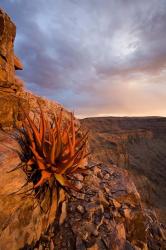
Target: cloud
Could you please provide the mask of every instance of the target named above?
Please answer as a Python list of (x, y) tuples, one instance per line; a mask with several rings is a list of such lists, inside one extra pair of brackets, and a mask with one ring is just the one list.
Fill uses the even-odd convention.
[(103, 1), (97, 0), (56, 0), (58, 1), (50, 0), (46, 1), (42, 0), (28, 1), (15, 0), (9, 1), (2, 0), (1, 6), (4, 7), (17, 25), (17, 34), (15, 46), (15, 51), (22, 59), (25, 65), (24, 71), (19, 73), (25, 81), (28, 88), (39, 94), (45, 95), (49, 98), (54, 99), (70, 108), (75, 110), (78, 115), (87, 116), (103, 114), (140, 115), (166, 115), (164, 108), (166, 104), (166, 84), (165, 80), (166, 58), (166, 0), (139, 1), (127, 0), (107, 0)]

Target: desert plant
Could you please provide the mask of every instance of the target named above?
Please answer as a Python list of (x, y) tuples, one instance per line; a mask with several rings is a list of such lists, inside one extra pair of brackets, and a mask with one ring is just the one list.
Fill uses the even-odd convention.
[(81, 137), (80, 128), (77, 129), (74, 121), (74, 116), (72, 112), (71, 115), (70, 120), (66, 120), (66, 122), (62, 122), (63, 114), (62, 108), (59, 113), (56, 115), (52, 121), (50, 121), (46, 118), (40, 105), (39, 104), (40, 112), (40, 118), (38, 122), (35, 121), (35, 119), (30, 118), (29, 114), (21, 106), (21, 110), (25, 118), (22, 123), (23, 127), (18, 134), (19, 141), (22, 147), (22, 158), (25, 164), (21, 165), (27, 176), (27, 183), (32, 181), (33, 185), (32, 191), (35, 191), (36, 197), (40, 197), (48, 185), (54, 186), (58, 190), (59, 187), (66, 189), (70, 188), (78, 191), (76, 187), (71, 180), (71, 176), (75, 173), (86, 169), (83, 163), (88, 154), (86, 147), (88, 135), (87, 131)]

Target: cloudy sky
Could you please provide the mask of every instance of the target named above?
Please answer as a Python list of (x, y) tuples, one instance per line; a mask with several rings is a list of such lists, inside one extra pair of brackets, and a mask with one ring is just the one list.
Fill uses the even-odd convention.
[(36, 0), (32, 1), (20, 0), (1, 0), (0, 4), (7, 12), (11, 16), (17, 27), (17, 34), (15, 44), (15, 52), (22, 60), (24, 64), (24, 70), (20, 74), (26, 83), (26, 87), (36, 93), (57, 101), (74, 111), (80, 117), (107, 115), (134, 116), (157, 115), (166, 116), (166, 0), (46, 0)]

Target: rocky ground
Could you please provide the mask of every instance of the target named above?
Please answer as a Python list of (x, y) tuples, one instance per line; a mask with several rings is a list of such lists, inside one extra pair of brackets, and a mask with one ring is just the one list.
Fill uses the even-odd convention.
[(87, 172), (83, 175), (80, 174), (76, 176), (81, 193), (70, 192), (70, 196), (66, 197), (64, 213), (64, 224), (60, 225), (58, 221), (52, 224), (46, 234), (42, 236), (36, 244), (23, 248), (26, 249), (53, 249), (72, 250), (76, 249), (81, 250), (131, 250), (139, 250), (152, 249), (157, 250), (165, 248), (164, 229), (159, 223), (155, 215), (152, 211), (143, 209), (139, 194), (136, 189), (128, 174), (125, 170), (116, 167), (106, 166), (102, 164), (97, 166), (89, 166)]
[(141, 195), (144, 205), (155, 210), (162, 222), (166, 223), (166, 184), (165, 186), (166, 171), (166, 118), (158, 117), (130, 118), (106, 117), (102, 118), (89, 118), (81, 120), (81, 123), (85, 125), (90, 130), (90, 134), (89, 138), (90, 148), (92, 152), (93, 158), (106, 164), (112, 164), (113, 161), (118, 166), (126, 169), (129, 171), (138, 190)]
[[(60, 207), (55, 216), (55, 212), (53, 208), (49, 213), (42, 213), (38, 205), (34, 210), (34, 199), (30, 197), (22, 198), (22, 196), (15, 194), (10, 194), (20, 189), (20, 188), (26, 181), (26, 176), (22, 169), (9, 173), (20, 161), (19, 154), (19, 146), (16, 141), (9, 136), (9, 135), (1, 131), (0, 136), (0, 227), (0, 249), (11, 250), (21, 249), (28, 250), (37, 249), (41, 250), (54, 249), (70, 250), (75, 249), (79, 250), (84, 249), (92, 250), (113, 249), (141, 249), (164, 249), (166, 241), (164, 225), (160, 224), (157, 219), (156, 214), (150, 210), (143, 208), (139, 194), (127, 171), (116, 166), (89, 163), (85, 173), (73, 176), (73, 180), (80, 192), (69, 190), (68, 193), (63, 193)], [(47, 197), (42, 201), (47, 205)], [(51, 207), (54, 208), (54, 202)]]

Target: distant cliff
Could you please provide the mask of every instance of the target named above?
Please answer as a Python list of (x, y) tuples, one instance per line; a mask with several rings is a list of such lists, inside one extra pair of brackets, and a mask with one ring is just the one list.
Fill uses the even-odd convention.
[(120, 167), (127, 169), (131, 174), (144, 203), (149, 207), (154, 208), (163, 222), (166, 218), (166, 187), (165, 183), (166, 175), (166, 118), (158, 117), (127, 118), (109, 117), (101, 117), (99, 118), (89, 118), (81, 120), (81, 123), (90, 129), (90, 147), (93, 153), (93, 158), (98, 161), (104, 162), (106, 164), (113, 163)]

